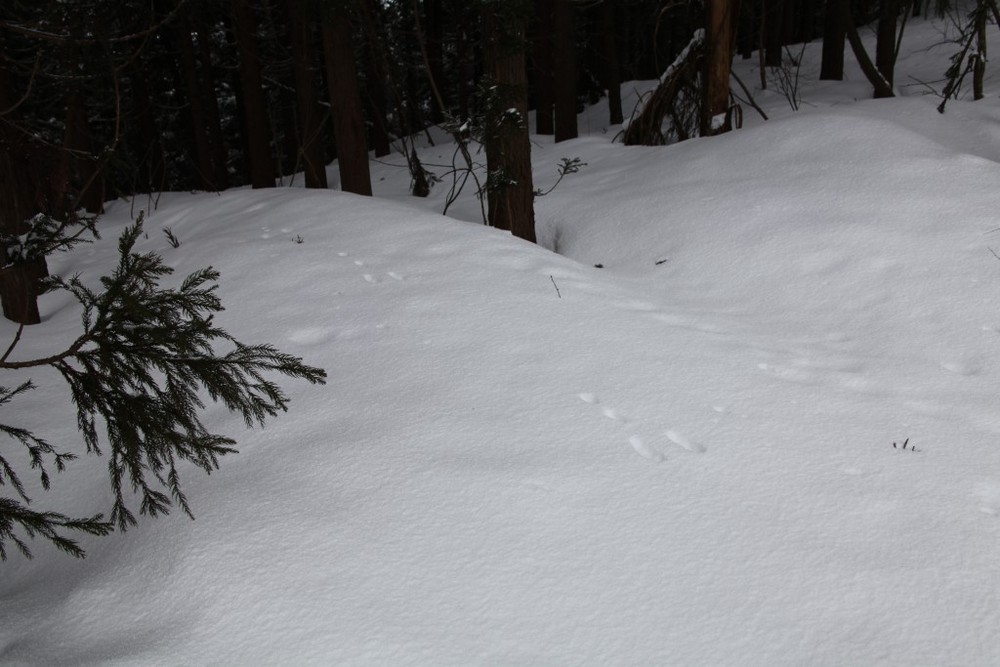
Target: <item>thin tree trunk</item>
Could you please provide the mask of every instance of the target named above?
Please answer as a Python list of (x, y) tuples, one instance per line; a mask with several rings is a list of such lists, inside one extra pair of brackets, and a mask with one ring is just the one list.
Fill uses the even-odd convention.
[(367, 146), (365, 141), (364, 126), (352, 39), (350, 17), (343, 9), (337, 8), (322, 25), (323, 42), (329, 97), (332, 109), (334, 130), (338, 153), (338, 165), (342, 190), (370, 196), (372, 192)]
[(987, 45), (986, 34), (987, 12), (981, 9), (977, 14), (975, 27), (977, 44), (977, 52), (975, 55), (973, 74), (973, 86), (974, 100), (981, 100), (984, 96), (984, 80), (987, 58)]
[(578, 137), (577, 116), (577, 62), (574, 25), (574, 6), (572, 0), (554, 0), (554, 28), (555, 42), (553, 58), (554, 91), (555, 143)]
[(267, 108), (263, 92), (262, 79), (256, 39), (257, 23), (251, 0), (232, 0), (234, 24), (234, 33), (240, 55), (239, 63), (241, 95), (243, 104), (250, 176), (253, 188), (268, 188), (275, 186), (275, 174), (272, 161), (271, 140)]

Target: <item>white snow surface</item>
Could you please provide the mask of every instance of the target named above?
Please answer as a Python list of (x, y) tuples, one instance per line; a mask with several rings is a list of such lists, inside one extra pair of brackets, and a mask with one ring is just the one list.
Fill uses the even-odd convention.
[[(615, 142), (600, 105), (581, 116), (582, 138), (554, 146), (550, 137), (534, 137), (535, 187), (549, 187), (561, 157), (580, 157), (587, 165), (537, 202), (538, 247), (475, 223), (479, 203), (467, 195), (443, 218), (444, 183), (426, 201), (408, 197), (402, 157), (374, 164), (376, 198), (294, 188), (160, 196), (139, 249), (161, 252), (180, 276), (210, 263), (221, 271), (222, 325), (246, 342), (271, 342), (329, 371), (325, 387), (285, 381), (291, 411), (254, 431), (216, 405), (206, 412), (209, 427), (239, 439), (239, 451), (210, 476), (186, 469), (183, 484), (198, 519), (171, 514), (112, 537), (85, 539), (86, 560), (71, 559), (35, 540), (33, 561), (15, 555), (0, 567), (0, 664), (19, 665), (1000, 665), (1000, 260), (1000, 104), (993, 65), (986, 100), (952, 102), (943, 116), (921, 86), (901, 87), (901, 98), (877, 101), (851, 60), (846, 82), (817, 82), (819, 44), (806, 48), (800, 112), (771, 89), (757, 96), (772, 118), (765, 123), (746, 107), (747, 127), (729, 134), (661, 148), (627, 148)], [(3, 422), (29, 427), (62, 448), (79, 448), (72, 407), (57, 375), (36, 370), (38, 390), (5, 408)], [(89, 515), (110, 508), (104, 459), (87, 457), (56, 477), (48, 494), (35, 489), (33, 507)], [(52, 270), (93, 281), (114, 264), (116, 235), (150, 199), (110, 203), (100, 242), (54, 259)], [(910, 23), (896, 81), (939, 79), (952, 47), (938, 46), (940, 22)], [(18, 358), (50, 352), (76, 336), (80, 313), (65, 294), (42, 297), (45, 323), (27, 333)], [(440, 142), (421, 153), (428, 165), (450, 160), (452, 148)], [(736, 61), (744, 82), (759, 78), (752, 61)], [(625, 93), (648, 89), (649, 82), (625, 84)], [(171, 249), (161, 227), (182, 240)]]

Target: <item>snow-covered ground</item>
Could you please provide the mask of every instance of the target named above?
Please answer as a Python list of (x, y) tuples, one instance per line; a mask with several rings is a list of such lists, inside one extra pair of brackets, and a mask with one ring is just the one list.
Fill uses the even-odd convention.
[[(223, 325), (245, 342), (269, 341), (329, 371), (328, 385), (285, 384), (293, 399), (290, 413), (253, 432), (218, 407), (209, 409), (209, 426), (238, 438), (241, 450), (210, 477), (190, 470), (184, 485), (198, 520), (172, 515), (109, 538), (83, 540), (89, 558), (75, 561), (36, 541), (31, 562), (16, 556), (0, 567), (0, 664), (327, 665), (997, 665), (1000, 661), (1000, 266), (1000, 75), (991, 64), (987, 100), (951, 103), (945, 116), (917, 82), (939, 79), (954, 47), (940, 45), (939, 23), (910, 23), (896, 75), (903, 98), (875, 102), (850, 56), (847, 82), (817, 82), (819, 44), (806, 49), (800, 111), (773, 90), (757, 93), (769, 122), (746, 108), (746, 128), (728, 135), (661, 148), (627, 148), (615, 143), (601, 106), (583, 113), (581, 139), (553, 146), (550, 137), (533, 137), (536, 186), (548, 187), (563, 156), (589, 163), (536, 203), (539, 247), (474, 223), (479, 205), (468, 197), (442, 218), (443, 186), (426, 201), (406, 197), (408, 177), (398, 156), (375, 166), (376, 199), (298, 189), (162, 195), (141, 249), (160, 251), (181, 275), (210, 263), (222, 271)], [(58, 376), (35, 372), (40, 389), (4, 410), (3, 422), (31, 426), (55, 444), (76, 443), (73, 415)], [(34, 505), (83, 515), (108, 509), (104, 460), (76, 461)], [(55, 259), (54, 270), (94, 278), (113, 264), (116, 234), (148, 200), (110, 204), (102, 242)], [(19, 352), (50, 350), (71, 337), (79, 315), (64, 295), (43, 298), (47, 320)], [(451, 149), (439, 143), (421, 153), (426, 163), (450, 162)], [(735, 62), (744, 82), (759, 79), (751, 61)], [(171, 249), (161, 227), (170, 227), (182, 245)]]

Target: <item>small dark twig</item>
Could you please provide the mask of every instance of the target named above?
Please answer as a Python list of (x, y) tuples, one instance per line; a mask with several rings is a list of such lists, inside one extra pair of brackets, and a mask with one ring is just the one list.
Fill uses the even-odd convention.
[(550, 275), (550, 279), (557, 293), (557, 295), (561, 300), (561, 293), (552, 275)]

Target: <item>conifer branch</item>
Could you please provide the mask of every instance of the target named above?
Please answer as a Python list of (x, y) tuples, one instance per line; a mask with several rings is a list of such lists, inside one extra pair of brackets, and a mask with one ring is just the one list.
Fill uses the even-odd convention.
[[(58, 531), (81, 531), (100, 536), (115, 527), (123, 531), (138, 521), (128, 501), (137, 495), (139, 514), (154, 517), (166, 514), (175, 506), (193, 519), (192, 510), (182, 490), (177, 464), (186, 460), (208, 473), (218, 468), (221, 456), (236, 452), (234, 439), (209, 432), (201, 420), (205, 396), (241, 416), (250, 428), (288, 409), (289, 398), (268, 375), (277, 373), (314, 384), (325, 383), (326, 372), (267, 344), (245, 345), (214, 323), (214, 315), (224, 309), (217, 292), (219, 273), (210, 267), (189, 274), (177, 289), (161, 287), (160, 281), (173, 273), (158, 254), (135, 252), (135, 244), (143, 234), (142, 215), (119, 238), (119, 262), (112, 274), (100, 278), (101, 291), (92, 290), (77, 277), (47, 279), (46, 288), (66, 290), (82, 305), (80, 336), (64, 350), (51, 356), (21, 361), (7, 360), (19, 339), (17, 335), (0, 361), (0, 371), (48, 366), (58, 371), (68, 386), (87, 453), (99, 455), (107, 447), (109, 477), (114, 499), (108, 522), (101, 515), (79, 520), (54, 512), (34, 512), (13, 499), (0, 498), (0, 560), (6, 557), (4, 542), (10, 540), (22, 554), (31, 557), (25, 541), (13, 532), (16, 525), (30, 538), (44, 538), (71, 555), (83, 556), (82, 549)], [(38, 469), (43, 488), (50, 486), (46, 460), (62, 471), (74, 455), (59, 452), (26, 430), (0, 424), (0, 430), (28, 450), (32, 468)], [(79, 236), (68, 236), (63, 226), (39, 222), (54, 237), (46, 239), (40, 234), (32, 252), (62, 249), (79, 242)], [(0, 485), (9, 484), (24, 503), (30, 502), (12, 464), (0, 454)], [(0, 407), (35, 386), (29, 381), (13, 389), (0, 388)], [(219, 345), (231, 348), (223, 354), (216, 350)]]

